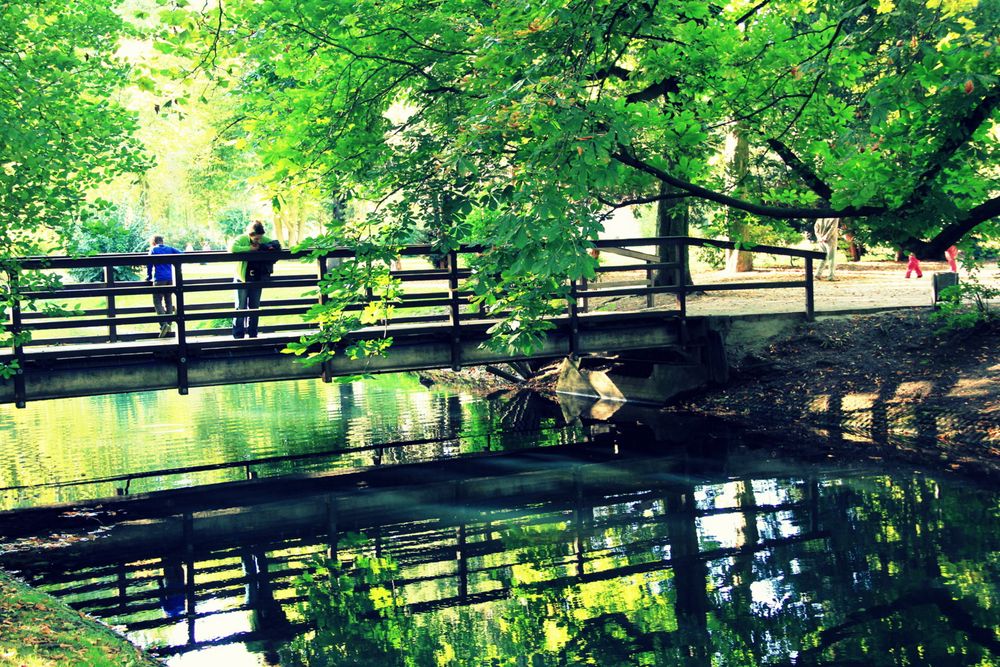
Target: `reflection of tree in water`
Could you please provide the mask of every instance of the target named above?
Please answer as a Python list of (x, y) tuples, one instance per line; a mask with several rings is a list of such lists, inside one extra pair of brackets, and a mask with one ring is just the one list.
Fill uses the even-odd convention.
[[(449, 599), (439, 588), (437, 602), (426, 601), (431, 588), (413, 581), (456, 565), (446, 560), (408, 570), (404, 550), (399, 565), (391, 558), (357, 558), (352, 567), (327, 564), (308, 576), (305, 586), (318, 628), (313, 640), (298, 639), (291, 648), (296, 664), (309, 665), (565, 665), (756, 665), (773, 664), (988, 665), (1000, 648), (995, 632), (1000, 572), (995, 508), (987, 502), (966, 502), (976, 490), (943, 489), (925, 478), (867, 477), (840, 483), (739, 480), (722, 484), (697, 486), (680, 481), (649, 501), (604, 501), (541, 520), (537, 514), (507, 523), (493, 523), (484, 533), (487, 541), (497, 534), (503, 549), (474, 563), (470, 591)], [(712, 516), (729, 517), (722, 545), (701, 523)], [(703, 493), (705, 488), (727, 489), (732, 505), (715, 505), (719, 494)], [(705, 499), (723, 511), (706, 514)], [(481, 534), (474, 525), (462, 533)]]
[(567, 443), (579, 438), (579, 433), (568, 431), (561, 411), (557, 403), (535, 392), (525, 390), (510, 394), (505, 394), (469, 405), (470, 415), (464, 425), (463, 439), (473, 443), (473, 450), (512, 450), (527, 447)]
[(366, 557), (361, 556), (348, 566), (334, 560), (327, 560), (316, 564), (302, 576), (301, 584), (308, 597), (308, 612), (316, 624), (315, 633), (310, 637), (299, 637), (281, 652), (287, 665), (319, 665), (342, 666), (383, 665), (387, 667), (408, 667), (426, 663), (416, 662), (419, 652), (409, 642), (415, 635), (412, 619), (399, 592), (394, 589), (393, 581), (398, 575), (398, 566), (390, 558)]
[(278, 647), (288, 634), (289, 620), (279, 601), (274, 598), (273, 587), (267, 554), (261, 546), (245, 548), (240, 557), (246, 581), (246, 602), (250, 612), (250, 625), (257, 638), (245, 645), (250, 652), (262, 654), (267, 665), (279, 665)]

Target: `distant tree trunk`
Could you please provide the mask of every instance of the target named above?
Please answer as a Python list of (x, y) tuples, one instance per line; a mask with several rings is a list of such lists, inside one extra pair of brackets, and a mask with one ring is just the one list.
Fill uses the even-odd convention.
[(848, 252), (850, 257), (850, 261), (857, 262), (861, 261), (862, 256), (866, 253), (866, 249), (864, 246), (857, 242), (856, 238), (850, 233), (845, 233), (845, 239), (848, 244)]
[(851, 262), (859, 262), (867, 250), (862, 244), (858, 242), (855, 236), (853, 228), (853, 219), (844, 219), (843, 224), (845, 231), (844, 238), (848, 246), (848, 254)]
[(285, 237), (283, 209), (284, 211), (284, 203), (281, 209), (274, 212), (274, 219), (272, 237), (284, 243)]
[[(744, 134), (737, 129), (735, 136), (736, 141), (732, 161), (730, 165), (730, 175), (738, 190), (749, 172), (749, 144)], [(738, 241), (745, 240), (748, 235), (747, 213), (730, 208), (727, 213), (728, 218), (727, 227), (730, 239)], [(745, 251), (727, 251), (726, 271), (732, 273), (753, 271), (753, 255)]]
[[(674, 199), (661, 199), (657, 204), (657, 236), (687, 236), (689, 232), (689, 210), (686, 197)], [(659, 286), (671, 286), (676, 284), (674, 269), (662, 269), (655, 272), (654, 285)], [(680, 261), (680, 246), (665, 244), (660, 246), (658, 253), (663, 261)], [(659, 183), (659, 193), (662, 197), (676, 191), (664, 182)], [(690, 273), (689, 261), (685, 265), (684, 284), (693, 284)]]

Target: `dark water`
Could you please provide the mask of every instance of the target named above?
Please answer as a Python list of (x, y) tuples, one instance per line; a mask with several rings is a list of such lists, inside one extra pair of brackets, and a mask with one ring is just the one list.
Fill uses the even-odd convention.
[[(73, 480), (75, 472), (99, 476), (253, 457), (320, 454), (259, 465), (260, 477), (274, 476), (237, 493), (174, 499), (173, 511), (156, 506), (119, 511), (112, 505), (54, 518), (42, 513), (25, 522), (0, 516), (0, 534), (7, 533), (0, 564), (69, 603), (106, 620), (175, 665), (731, 665), (991, 665), (999, 662), (1000, 492), (909, 471), (834, 468), (830, 465), (776, 460), (762, 444), (711, 422), (676, 414), (636, 423), (620, 413), (609, 421), (573, 418), (577, 411), (525, 396), (492, 400), (435, 390), (398, 378), (352, 387), (346, 403), (343, 389), (310, 382), (292, 402), (280, 389), (234, 388), (208, 402), (219, 408), (170, 417), (184, 435), (108, 453), (102, 468), (55, 469), (58, 480)], [(249, 401), (253, 391), (259, 418), (249, 430), (234, 418), (189, 437), (190, 420)], [(88, 498), (94, 491), (86, 485), (9, 490), (7, 503), (24, 506), (53, 497)], [(126, 432), (142, 423), (135, 410), (122, 409), (102, 430), (110, 443), (130, 442)], [(179, 489), (193, 479), (181, 473), (134, 480), (152, 487)], [(282, 473), (360, 468), (364, 471), (284, 483)], [(244, 467), (199, 472), (210, 481), (246, 478)], [(18, 415), (4, 412), (0, 427), (26, 433)], [(14, 470), (30, 482), (31, 465), (2, 462), (0, 471)], [(217, 439), (199, 455), (191, 453), (203, 436)], [(379, 449), (378, 442), (431, 441)], [(338, 448), (356, 449), (342, 458), (324, 453)], [(167, 441), (180, 443), (171, 455), (159, 453)], [(59, 450), (53, 435), (45, 451)]]

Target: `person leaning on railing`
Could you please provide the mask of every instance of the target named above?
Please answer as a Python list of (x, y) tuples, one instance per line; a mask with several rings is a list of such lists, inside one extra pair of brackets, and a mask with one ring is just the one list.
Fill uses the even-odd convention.
[[(259, 309), (262, 287), (252, 285), (268, 278), (273, 261), (266, 260), (261, 262), (249, 261), (240, 261), (236, 268), (235, 282), (246, 285), (237, 289), (236, 308), (240, 310)], [(254, 220), (247, 228), (245, 234), (235, 239), (230, 248), (230, 252), (239, 253), (280, 249), (280, 245), (265, 236), (263, 223)], [(259, 316), (239, 314), (233, 319), (233, 338), (242, 339), (245, 335), (251, 338), (257, 338)]]
[[(154, 287), (173, 285), (173, 273), (171, 264), (148, 264), (146, 281), (151, 281)], [(153, 293), (153, 302), (155, 310), (158, 315), (171, 315), (174, 311), (171, 292), (167, 291)], [(181, 254), (180, 250), (164, 244), (164, 238), (160, 235), (154, 235), (151, 240), (151, 248), (148, 255), (173, 254)], [(170, 336), (172, 323), (164, 320), (160, 325), (159, 338)]]

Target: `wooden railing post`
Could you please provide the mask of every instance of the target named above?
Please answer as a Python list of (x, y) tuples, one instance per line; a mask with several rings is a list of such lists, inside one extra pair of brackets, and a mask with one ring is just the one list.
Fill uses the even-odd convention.
[[(327, 295), (322, 290), (319, 284), (323, 279), (327, 270), (328, 255), (323, 255), (318, 258), (318, 271), (317, 284), (318, 300), (320, 305), (326, 304), (328, 300)], [(330, 368), (330, 364), (328, 360), (324, 360), (321, 364), (321, 378), (324, 383), (332, 383), (332, 373)]]
[(451, 328), (451, 355), (452, 369), (456, 371), (461, 370), (462, 366), (461, 357), (461, 323), (460, 302), (458, 294), (459, 279), (458, 274), (458, 254), (456, 250), (451, 250), (448, 255), (449, 271), (450, 324)]
[(688, 252), (688, 243), (685, 237), (675, 244), (677, 256), (676, 282), (678, 289), (677, 295), (680, 314), (681, 318), (686, 318), (686, 299), (687, 287), (686, 283)]
[(672, 254), (676, 257), (675, 282), (679, 315), (679, 341), (682, 345), (688, 342), (688, 334), (686, 306), (687, 287), (686, 283), (688, 242), (686, 237), (677, 240), (672, 244), (674, 249)]
[(174, 278), (175, 310), (175, 319), (177, 327), (177, 356), (178, 388), (180, 395), (187, 395), (189, 386), (188, 377), (188, 368), (184, 293), (183, 264), (180, 260), (172, 261)]
[[(117, 327), (114, 321), (116, 314), (116, 296), (110, 293), (106, 298), (106, 317), (109, 319), (108, 330), (109, 343), (113, 343), (117, 341)], [(109, 264), (103, 267), (104, 271), (104, 280), (106, 288), (113, 288), (115, 285), (115, 274), (113, 265)]]
[[(646, 268), (646, 279), (645, 284), (646, 288), (651, 290), (654, 286), (654, 274), (652, 269)], [(655, 307), (655, 293), (648, 291), (646, 295), (646, 304), (647, 308), (651, 308)], [(660, 257), (659, 262), (664, 261), (661, 255)]]
[(571, 359), (577, 359), (579, 355), (579, 321), (578, 314), (579, 310), (577, 300), (577, 281), (573, 279), (570, 283), (570, 296), (568, 301), (570, 336), (569, 343), (569, 355)]
[[(581, 287), (584, 293), (582, 300), (582, 312), (589, 312), (589, 298), (587, 294), (588, 286), (588, 282), (585, 276), (581, 280)], [(575, 289), (575, 284), (571, 284), (571, 289)], [(575, 294), (574, 297), (575, 301)]]
[(814, 320), (814, 288), (813, 261), (812, 257), (806, 257), (805, 261), (806, 281), (806, 314), (808, 322)]
[(18, 293), (20, 280), (20, 267), (8, 270), (11, 299), (11, 332), (13, 343), (13, 355), (17, 367), (13, 376), (15, 407), (20, 408), (26, 408), (25, 361), (23, 347), (20, 339), (23, 332), (22, 317), (20, 302), (20, 297)]

